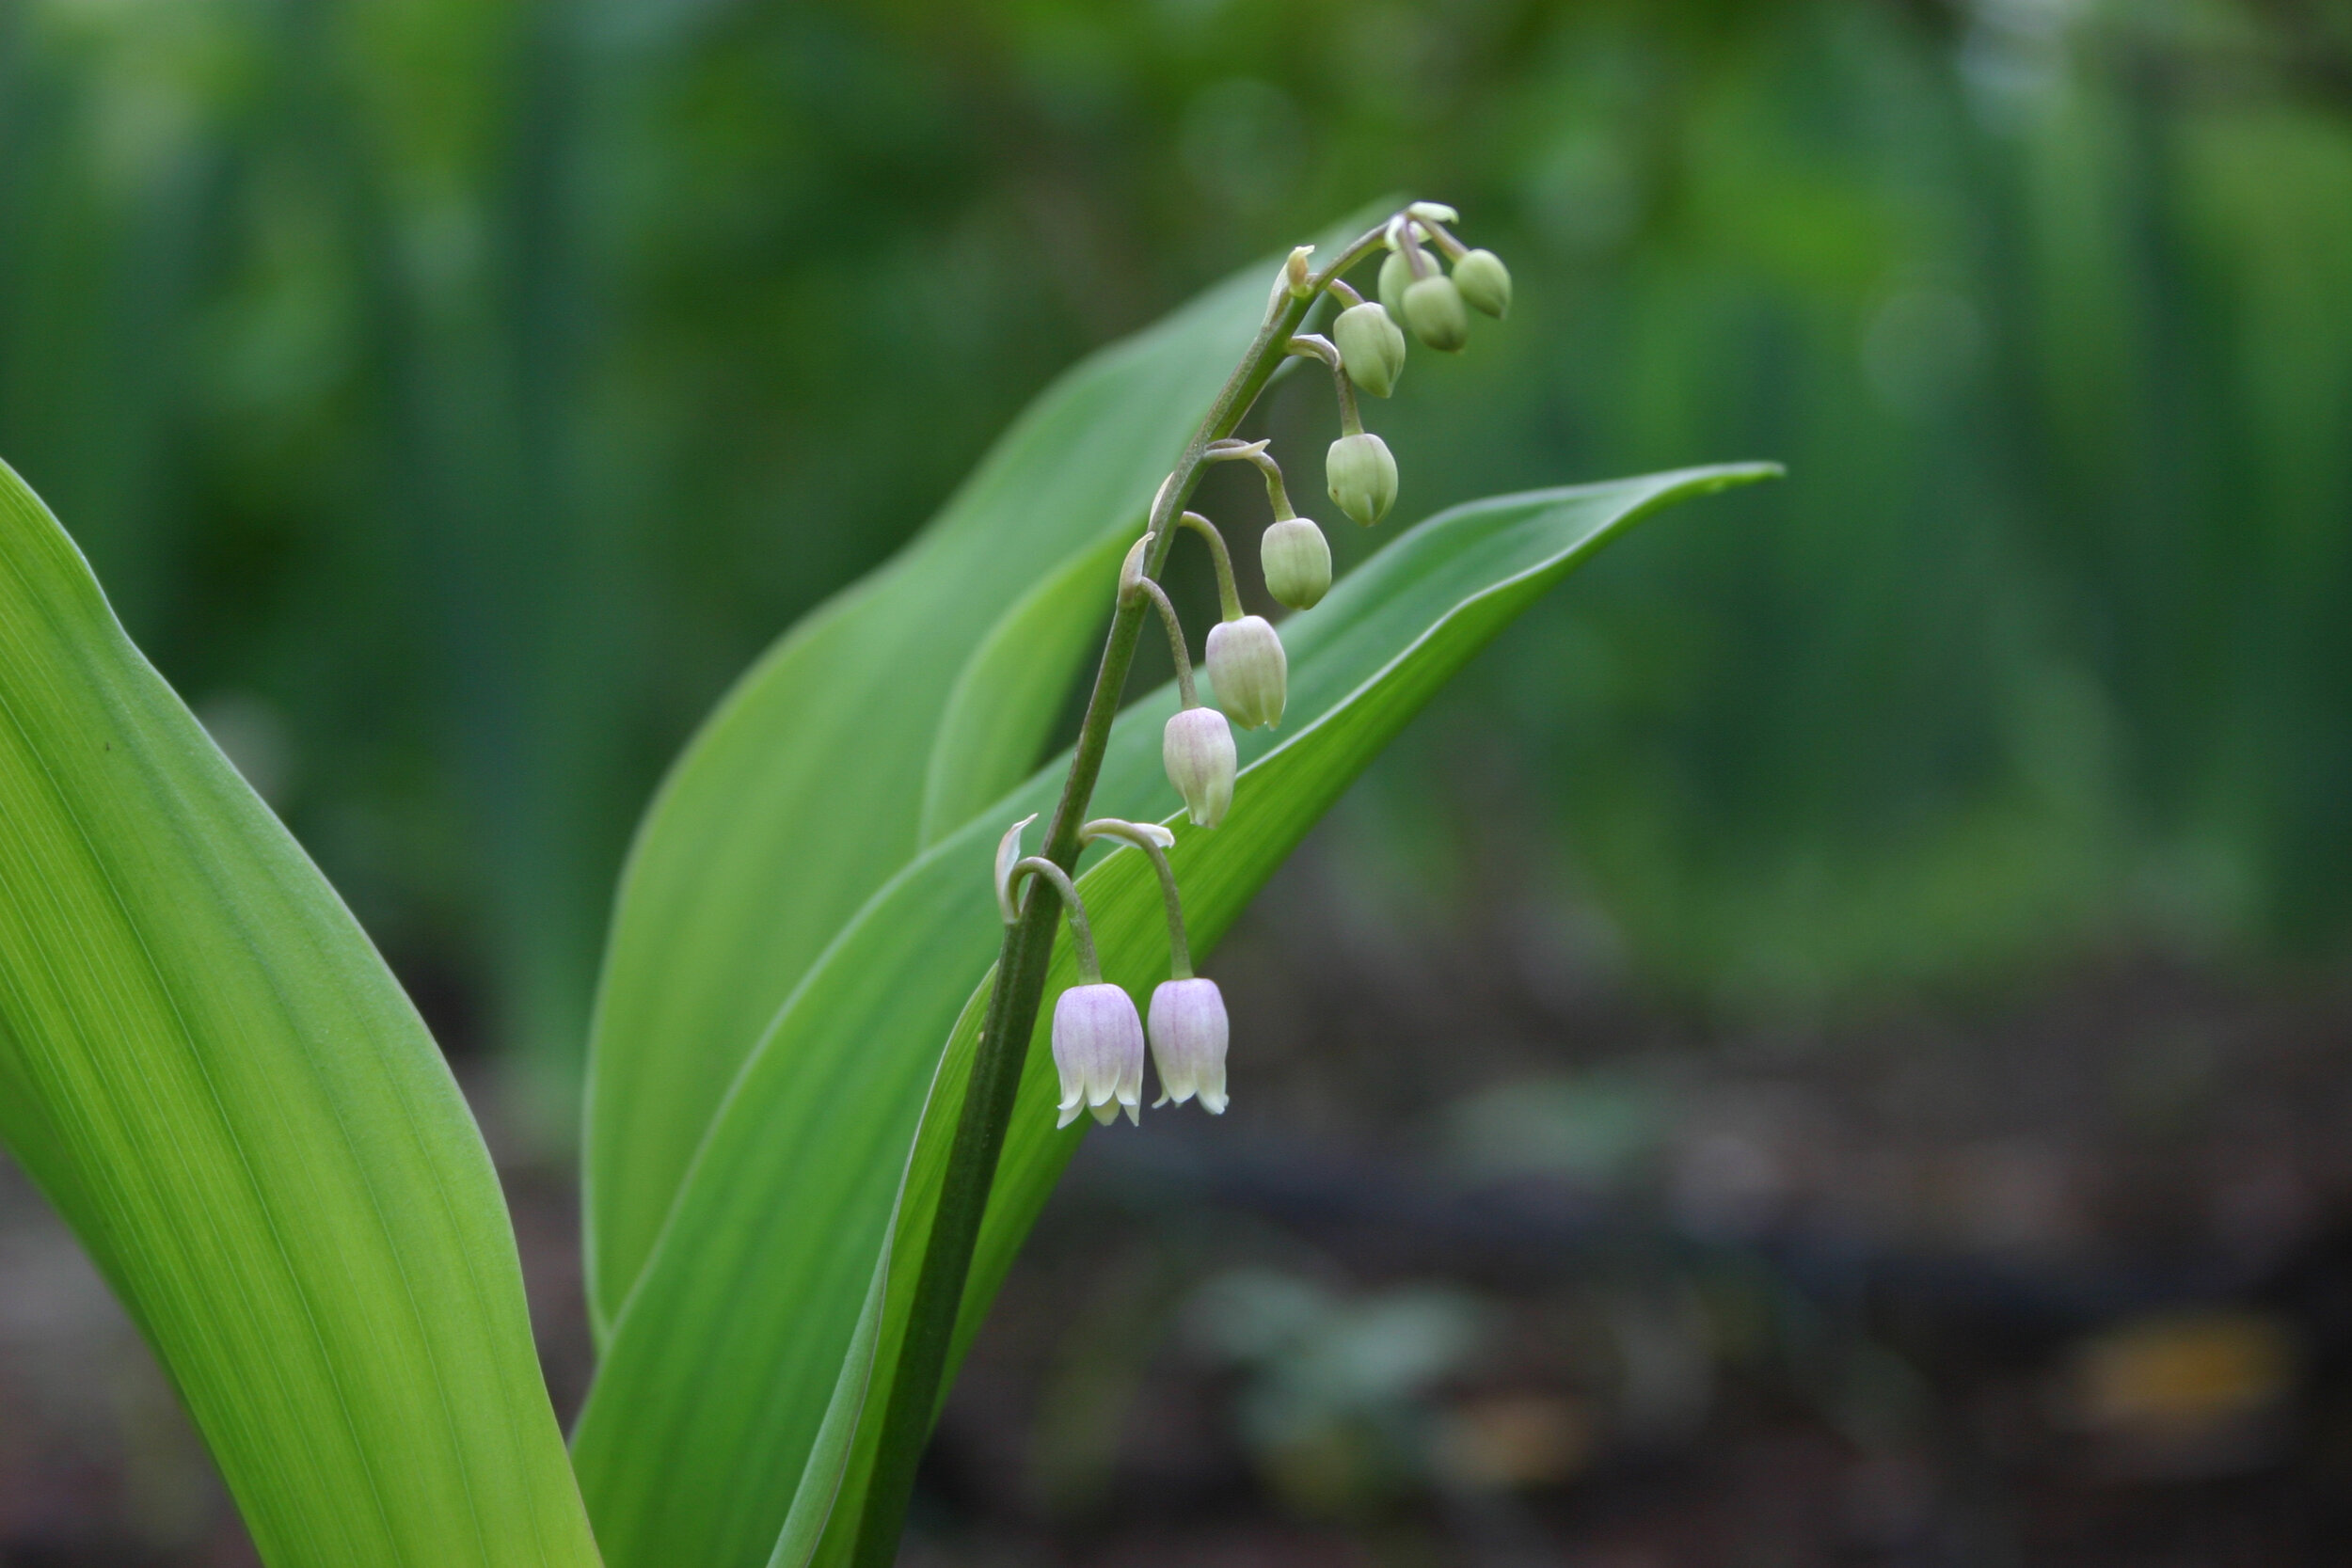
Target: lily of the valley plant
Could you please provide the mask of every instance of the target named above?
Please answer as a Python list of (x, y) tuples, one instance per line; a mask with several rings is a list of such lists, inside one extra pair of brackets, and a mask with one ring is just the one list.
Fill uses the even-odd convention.
[[(1325, 488), (1338, 513), (1371, 528), (1397, 504), (1400, 467), (1358, 402), (1396, 390), (1413, 341), (1451, 353), (1512, 305), (1504, 264), (1457, 239), (1451, 209), (1415, 201), (1362, 231), (1238, 280), (1070, 372), (1022, 418), (935, 521), (881, 571), (814, 612), (751, 669), (687, 748), (648, 811), (621, 881), (595, 1009), (583, 1138), (584, 1246), (598, 1370), (567, 1444), (536, 1366), (510, 1223), (474, 1122), (418, 1017), (335, 894), (124, 635), (70, 537), (11, 473), (0, 468), (0, 1135), (82, 1237), (171, 1375), (269, 1563), (721, 1568), (890, 1561), (944, 1387), (1084, 1128), (1160, 1108), (1248, 1105), (1247, 1029), (1195, 965), (1324, 809), (1431, 693), (1518, 611), (1635, 520), (1674, 500), (1762, 476), (1757, 465), (1489, 499), (1427, 518), (1336, 585), (1322, 528), (1295, 513), (1276, 455), (1239, 430), (1276, 372), (1295, 356), (1327, 370), (1339, 404)], [(1257, 569), (1282, 624), (1250, 611), (1221, 530), (1189, 504), (1203, 468), (1229, 460), (1261, 471), (1271, 509)], [(1161, 573), (1187, 535), (1211, 555), (1221, 614), (1200, 641), (1207, 699)], [(1075, 746), (1039, 764), (1105, 610), (1110, 617)], [(1127, 702), (1131, 658), (1151, 618), (1168, 635), (1176, 683)], [(1372, 298), (1345, 281), (1377, 262)]]

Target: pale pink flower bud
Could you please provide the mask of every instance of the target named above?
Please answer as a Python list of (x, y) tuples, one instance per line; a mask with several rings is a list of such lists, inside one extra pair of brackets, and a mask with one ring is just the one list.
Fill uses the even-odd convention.
[(1219, 825), (1232, 802), (1237, 766), (1236, 749), (1226, 716), (1212, 707), (1198, 706), (1180, 711), (1169, 719), (1164, 730), (1163, 759), (1168, 778), (1185, 802), (1189, 817), (1196, 826), (1212, 829)]
[(1226, 1074), (1229, 1019), (1218, 987), (1210, 979), (1194, 977), (1164, 981), (1154, 990), (1150, 1006), (1150, 1044), (1163, 1092), (1154, 1104), (1182, 1103), (1197, 1095), (1203, 1109), (1219, 1116), (1227, 1109)]
[(1131, 997), (1117, 984), (1096, 983), (1075, 986), (1062, 992), (1057, 1003), (1052, 1031), (1052, 1048), (1062, 1088), (1057, 1127), (1067, 1127), (1084, 1108), (1101, 1124), (1109, 1124), (1122, 1108), (1138, 1125), (1145, 1043), (1143, 1027)]
[(1213, 626), (1206, 639), (1206, 660), (1209, 677), (1220, 705), (1232, 721), (1247, 729), (1278, 725), (1286, 702), (1287, 661), (1281, 642), (1273, 626), (1261, 616), (1248, 615)]

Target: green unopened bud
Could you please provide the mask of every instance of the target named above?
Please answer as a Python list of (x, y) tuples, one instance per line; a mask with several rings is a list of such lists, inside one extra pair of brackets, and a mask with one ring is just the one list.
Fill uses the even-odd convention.
[(1366, 528), (1379, 522), (1393, 505), (1398, 490), (1398, 473), (1394, 459), (1380, 436), (1359, 432), (1333, 441), (1327, 455), (1327, 477), (1329, 495), (1347, 515)]
[(1505, 264), (1490, 249), (1471, 249), (1454, 261), (1451, 277), (1466, 304), (1498, 320), (1507, 315), (1512, 300), (1512, 281)]
[(1293, 610), (1306, 610), (1320, 601), (1327, 592), (1333, 577), (1328, 544), (1313, 520), (1295, 516), (1271, 525), (1261, 538), (1262, 567), (1267, 590), (1277, 601)]
[(1246, 729), (1278, 725), (1286, 702), (1287, 659), (1274, 626), (1261, 616), (1249, 615), (1213, 626), (1206, 640), (1208, 673), (1217, 698), (1230, 719)]
[(1412, 282), (1405, 292), (1403, 319), (1423, 344), (1444, 352), (1458, 352), (1468, 341), (1468, 321), (1462, 295), (1453, 279), (1442, 275), (1434, 275)]
[(1374, 396), (1390, 397), (1406, 360), (1406, 343), (1402, 331), (1382, 304), (1370, 300), (1343, 310), (1335, 321), (1331, 334), (1348, 374), (1358, 387)]
[(1409, 263), (1403, 250), (1391, 250), (1383, 261), (1377, 277), (1377, 295), (1392, 318), (1402, 319), (1403, 302), (1406, 291), (1415, 279)]

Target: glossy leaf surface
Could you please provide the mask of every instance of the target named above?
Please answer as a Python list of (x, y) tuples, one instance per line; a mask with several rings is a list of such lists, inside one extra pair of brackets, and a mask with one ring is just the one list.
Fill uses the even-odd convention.
[(122, 631), (73, 544), (12, 472), (0, 466), (0, 1134), (77, 1231), (160, 1356), (203, 1433), (266, 1561), (291, 1565), (594, 1564), (596, 1558), (535, 1358), (512, 1231), (486, 1150), (436, 1045), (372, 945), (323, 878)]
[[(1009, 820), (1050, 803), (1062, 776), (1057, 763), (926, 852), (859, 912), (794, 993), (734, 1085), (615, 1335), (577, 1434), (575, 1455), (608, 1558), (616, 1565), (758, 1563), (772, 1550), (830, 1401), (870, 1402), (894, 1355), (894, 1297), (880, 1326), (875, 1386), (843, 1369), (904, 1175), (909, 1184), (896, 1257), (908, 1278), (920, 1250), (935, 1162), (962, 1077), (953, 1055), (940, 1073), (941, 1109), (924, 1113), (944, 1041), (965, 1053), (978, 1016), (972, 993), (993, 956), (999, 930), (986, 870), (995, 839)], [(1291, 710), (1281, 732), (1242, 737), (1247, 772), (1229, 823), (1213, 835), (1179, 828), (1188, 905), (1204, 949), (1340, 789), (1437, 686), (1522, 606), (1632, 520), (1669, 501), (1761, 475), (1748, 468), (1709, 470), (1496, 500), (1455, 511), (1416, 529), (1284, 628), (1292, 652)], [(971, 1302), (984, 1302), (1078, 1133), (1054, 1133), (1041, 1036), (1033, 1057)], [(1105, 950), (1106, 972), (1144, 992), (1166, 953), (1146, 863), (1131, 853), (1088, 874), (1103, 898), (1097, 930), (1121, 933)], [(1094, 800), (1096, 813), (1173, 818), (1176, 801), (1158, 767), (1159, 730), (1175, 699), (1165, 689), (1121, 716)], [(867, 1433), (828, 1447), (848, 1477), (824, 1541), (830, 1554), (855, 1505)], [(834, 1490), (819, 1465), (805, 1497)], [(807, 1541), (803, 1508), (793, 1538)]]
[[(688, 1164), (736, 1070), (813, 961), (866, 901), (923, 847), (927, 795), (940, 811), (1002, 791), (1030, 768), (1085, 641), (1059, 629), (1042, 644), (988, 636), (1058, 565), (1119, 531), (1138, 531), (1152, 492), (1257, 325), (1266, 292), (1263, 268), (1222, 287), (1161, 325), (1077, 366), (1038, 400), (924, 533), (876, 574), (812, 614), (748, 672), (689, 746), (649, 811), (623, 877), (594, 1023), (583, 1161), (591, 1313), (601, 1332), (618, 1310), (652, 1246)], [(977, 651), (990, 668), (963, 680)], [(1000, 679), (1009, 660), (1021, 684)]]

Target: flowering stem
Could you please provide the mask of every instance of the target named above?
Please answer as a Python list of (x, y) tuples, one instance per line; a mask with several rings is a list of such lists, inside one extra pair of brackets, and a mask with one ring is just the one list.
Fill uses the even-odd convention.
[[(1278, 463), (1265, 451), (1266, 442), (1243, 443), (1236, 441), (1219, 442), (1206, 453), (1207, 461), (1250, 461), (1260, 467), (1264, 477), (1270, 504), (1277, 521), (1290, 520), (1295, 515), (1288, 499), (1284, 480)], [(1285, 355), (1297, 351), (1286, 349)]]
[(1459, 261), (1467, 253), (1468, 248), (1440, 224), (1427, 217), (1417, 217), (1416, 221), (1428, 235), (1438, 249), (1451, 260)]
[(1333, 374), (1340, 411), (1343, 435), (1361, 435), (1363, 430), (1354, 387), (1344, 370), (1343, 358), (1336, 345), (1321, 335), (1303, 334), (1292, 339), (1287, 352), (1295, 356), (1318, 358), (1324, 361)]
[(1180, 888), (1161, 843), (1140, 825), (1113, 817), (1087, 822), (1080, 830), (1081, 844), (1098, 837), (1110, 837), (1142, 850), (1152, 861), (1161, 883), (1169, 931), (1171, 978), (1182, 980), (1195, 977), (1183, 917)]
[(1405, 256), (1411, 277), (1417, 281), (1435, 275), (1438, 269), (1420, 245), (1416, 231), (1418, 220), (1401, 214), (1389, 225), (1396, 236), (1396, 246)]
[(1133, 585), (1133, 593), (1148, 599), (1156, 608), (1165, 626), (1174, 664), (1182, 706), (1186, 710), (1200, 706), (1181, 621), (1171, 602), (1156, 582), (1147, 578), (1137, 578)]
[(1197, 512), (1186, 511), (1179, 518), (1180, 523), (1200, 534), (1210, 546), (1214, 559), (1222, 620), (1229, 622), (1240, 619), (1243, 611), (1237, 590), (1231, 555), (1221, 533), (1208, 518)]
[[(896, 1367), (882, 1370), (888, 1389), (852, 1555), (856, 1568), (887, 1568), (893, 1563), (918, 1460), (935, 1419), (969, 1271), (1048, 976), (1054, 910), (1043, 900), (1032, 899), (1006, 933)], [(1178, 517), (1197, 484), (1211, 443), (1230, 437), (1279, 366), (1285, 346), (1324, 288), (1382, 244), (1385, 224), (1351, 241), (1328, 268), (1311, 276), (1304, 298), (1278, 286), (1255, 337), (1153, 500), (1141, 575), (1155, 578), (1165, 566)], [(1122, 595), (1116, 608), (1063, 789), (1046, 831), (1042, 857), (1067, 871), (1076, 863), (1078, 839), (1141, 631), (1145, 602)]]
[(1098, 985), (1102, 980), (1098, 954), (1082, 900), (1066, 870), (1040, 855), (1021, 859), (1013, 867), (1012, 879), (1016, 884), (1022, 874), (1032, 874), (1051, 883), (1058, 895), (1070, 926), (1082, 982)]

